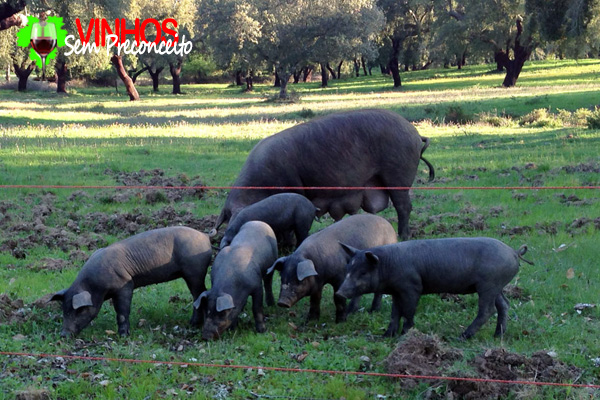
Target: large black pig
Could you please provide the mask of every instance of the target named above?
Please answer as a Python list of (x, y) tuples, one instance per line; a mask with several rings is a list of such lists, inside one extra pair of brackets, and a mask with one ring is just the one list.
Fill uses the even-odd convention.
[[(239, 186), (276, 187), (410, 187), (414, 181), (420, 158), (426, 163), (430, 172), (430, 180), (434, 178), (433, 166), (421, 156), (430, 143), (428, 138), (420, 136), (414, 126), (398, 114), (384, 110), (359, 110), (328, 115), (290, 128), (262, 140), (251, 151), (234, 185)], [(294, 191), (310, 199), (319, 210), (318, 217), (328, 212), (337, 222), (346, 214), (354, 214), (361, 208), (370, 213), (376, 213), (388, 207), (390, 197), (398, 215), (398, 231), (402, 239), (407, 239), (410, 233), (408, 224), (411, 206), (408, 190), (369, 189), (365, 190), (340, 190), (232, 189), (211, 233), (216, 234), (218, 228), (243, 208), (276, 193)]]

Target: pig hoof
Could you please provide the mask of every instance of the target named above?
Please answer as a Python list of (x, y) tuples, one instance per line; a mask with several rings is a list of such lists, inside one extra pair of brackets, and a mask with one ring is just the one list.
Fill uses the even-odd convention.
[(393, 331), (389, 331), (389, 330), (387, 331), (381, 336), (386, 337), (393, 337), (395, 336), (395, 332)]
[(267, 331), (265, 330), (267, 330), (265, 325), (263, 323), (262, 325), (257, 325), (256, 327), (256, 331), (259, 333), (263, 333)]

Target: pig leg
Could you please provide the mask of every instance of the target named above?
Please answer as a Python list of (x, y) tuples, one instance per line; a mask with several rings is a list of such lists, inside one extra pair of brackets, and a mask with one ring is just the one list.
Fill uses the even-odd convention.
[(263, 278), (264, 286), (266, 297), (266, 302), (267, 306), (272, 306), (275, 304), (273, 292), (272, 287), (273, 274), (265, 274)]
[(460, 339), (468, 339), (472, 337), (483, 325), (491, 316), (493, 312), (495, 301), (497, 295), (489, 293), (492, 291), (487, 290), (480, 293), (478, 290), (479, 297), (478, 306), (478, 313), (475, 319), (467, 329), (461, 334)]
[(113, 297), (113, 303), (117, 316), (118, 333), (122, 336), (127, 336), (130, 332), (130, 325), (129, 318), (134, 285), (133, 281), (130, 281), (117, 292)]
[(266, 327), (264, 322), (263, 303), (263, 290), (260, 286), (252, 295), (252, 305), (256, 331), (260, 333), (264, 333), (266, 331)]
[(347, 314), (350, 314), (355, 312), (358, 310), (360, 303), (361, 296), (354, 296), (350, 301), (350, 302), (346, 308), (347, 312)]
[[(336, 309), (336, 323), (344, 322), (347, 318), (346, 305), (346, 298), (338, 295), (334, 294), (334, 302)], [(352, 302), (358, 303), (360, 296), (359, 296), (352, 299)], [(357, 308), (357, 306), (355, 303), (354, 307)], [(337, 291), (337, 289), (333, 292)]]
[[(184, 277), (184, 279), (190, 292), (192, 296), (193, 301), (199, 297), (206, 289), (203, 279), (200, 279), (200, 275), (193, 277)], [(196, 327), (201, 326), (204, 322), (204, 313), (202, 309), (196, 309), (194, 306), (193, 309), (192, 317), (190, 321), (190, 325)]]
[(386, 331), (383, 335), (385, 337), (393, 337), (397, 332), (401, 316), (402, 316), (402, 302), (400, 297), (392, 294), (392, 306), (391, 317), (390, 322)]
[(390, 192), (390, 196), (393, 204), (397, 212), (398, 220), (398, 233), (402, 241), (403, 240), (408, 240), (410, 236), (409, 218), (412, 207), (410, 199), (408, 190), (394, 190)]
[(296, 238), (296, 248), (307, 238), (312, 224), (312, 220), (308, 220), (310, 221), (297, 221), (296, 224), (294, 231)]
[(507, 322), (507, 313), (509, 305), (508, 301), (504, 295), (501, 293), (495, 298), (495, 304), (498, 314), (497, 324), (496, 329), (494, 336), (497, 337), (502, 336), (506, 332)]
[(319, 320), (320, 316), (320, 304), (322, 296), (322, 287), (317, 290), (311, 294), (310, 299), (310, 307), (309, 312), (307, 318), (307, 320)]
[(375, 293), (373, 299), (370, 311), (369, 312), (371, 313), (377, 311), (379, 311), (381, 307), (382, 295), (381, 293)]

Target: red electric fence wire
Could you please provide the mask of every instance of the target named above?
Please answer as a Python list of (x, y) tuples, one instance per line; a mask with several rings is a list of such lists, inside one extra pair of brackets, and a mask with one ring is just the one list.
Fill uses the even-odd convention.
[(599, 190), (600, 186), (504, 186), (477, 187), (461, 186), (437, 187), (385, 187), (381, 186), (375, 187), (347, 187), (325, 186), (222, 186), (155, 186), (133, 185), (129, 186), (123, 185), (108, 186), (90, 185), (0, 185), (0, 189), (133, 189), (156, 190), (162, 189), (171, 190), (231, 190), (235, 189), (246, 190)]
[(21, 352), (0, 352), (0, 355), (24, 357), (49, 358), (58, 358), (91, 361), (98, 361), (128, 363), (139, 363), (202, 367), (211, 368), (250, 369), (282, 372), (305, 373), (310, 373), (336, 375), (353, 375), (408, 379), (459, 381), (511, 384), (531, 385), (540, 386), (552, 386), (582, 388), (600, 389), (600, 385), (550, 382), (507, 380), (460, 377), (397, 374), (353, 371), (327, 370), (290, 368), (284, 367), (274, 367), (239, 365), (233, 365), (213, 364), (192, 362), (170, 361), (144, 360), (89, 356), (66, 355), (25, 353)]

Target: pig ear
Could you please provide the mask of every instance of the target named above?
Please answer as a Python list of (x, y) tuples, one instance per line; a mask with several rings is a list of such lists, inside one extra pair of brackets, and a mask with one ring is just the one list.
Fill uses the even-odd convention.
[(278, 259), (277, 259), (273, 265), (267, 270), (267, 274), (271, 274), (276, 270), (281, 271), (287, 257), (282, 257)]
[(370, 251), (366, 251), (365, 254), (366, 257), (368, 261), (372, 264), (377, 264), (379, 261), (379, 257)]
[(62, 301), (64, 300), (64, 296), (68, 289), (63, 289), (53, 294), (51, 298), (48, 301), (48, 302), (53, 301)]
[(195, 309), (199, 309), (201, 306), (204, 299), (207, 298), (208, 294), (208, 291), (204, 291), (194, 302), (193, 305)]
[(72, 303), (73, 308), (76, 309), (87, 306), (91, 306), (93, 305), (91, 297), (91, 294), (87, 291), (83, 291), (73, 296)]
[(225, 295), (220, 296), (217, 298), (216, 307), (216, 311), (219, 312), (230, 309), (234, 308), (234, 305), (232, 296), (228, 294), (223, 294)]
[(314, 263), (310, 260), (305, 260), (299, 263), (298, 262), (297, 271), (297, 277), (299, 281), (301, 281), (310, 276), (314, 276), (318, 275), (318, 274), (314, 266)]
[(354, 256), (359, 250), (353, 247), (341, 242), (338, 242), (346, 253), (351, 257), (355, 257)]

